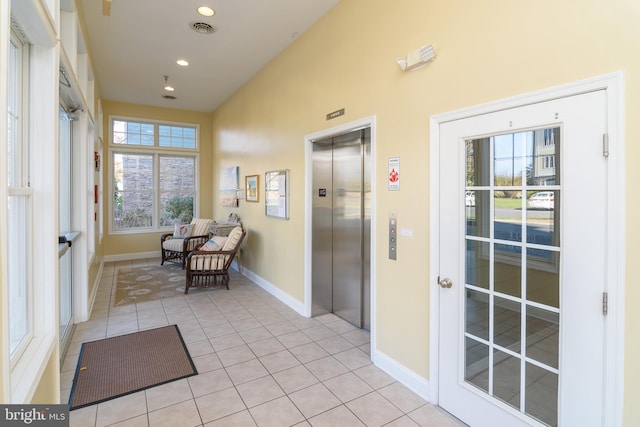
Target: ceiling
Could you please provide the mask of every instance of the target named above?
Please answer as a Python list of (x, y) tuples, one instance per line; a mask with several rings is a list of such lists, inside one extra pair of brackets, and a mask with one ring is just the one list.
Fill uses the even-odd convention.
[[(94, 73), (100, 85), (102, 99), (123, 102), (207, 112), (212, 112), (272, 59), (341, 0), (112, 0), (110, 16), (103, 15), (103, 0), (81, 0), (88, 32), (88, 44), (93, 60)], [(195, 22), (208, 24), (216, 28), (216, 32), (205, 34), (195, 32), (190, 24)], [(213, 17), (203, 17), (195, 9), (203, 4), (216, 10)], [(173, 93), (164, 90), (165, 81), (164, 76), (168, 76), (168, 84), (176, 89)], [(184, 68), (175, 63), (181, 57), (191, 64)], [(163, 95), (173, 95), (176, 99), (165, 99)]]

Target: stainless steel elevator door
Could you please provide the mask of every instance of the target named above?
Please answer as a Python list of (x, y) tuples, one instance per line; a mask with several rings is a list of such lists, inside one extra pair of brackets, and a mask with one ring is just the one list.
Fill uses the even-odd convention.
[(370, 210), (370, 183), (369, 170), (370, 146), (369, 129), (353, 132), (314, 143), (313, 162), (313, 185), (314, 189), (313, 218), (313, 243), (312, 280), (313, 295), (312, 314), (316, 315), (332, 312), (359, 327), (369, 328), (369, 302)]
[(333, 271), (332, 267), (333, 247), (333, 190), (332, 179), (333, 163), (332, 156), (333, 148), (331, 139), (314, 143), (313, 150), (313, 191), (312, 232), (312, 315), (316, 316), (333, 312)]

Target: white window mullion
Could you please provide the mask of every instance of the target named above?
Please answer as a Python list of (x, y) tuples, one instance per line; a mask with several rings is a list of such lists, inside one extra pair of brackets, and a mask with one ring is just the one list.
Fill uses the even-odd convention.
[[(160, 156), (156, 153), (153, 157), (153, 181), (152, 186), (153, 212), (152, 223), (154, 228), (158, 230), (160, 223), (160, 215), (161, 207), (159, 194), (160, 166)], [(157, 131), (156, 133), (156, 140), (157, 138)], [(157, 130), (157, 124), (156, 127)]]

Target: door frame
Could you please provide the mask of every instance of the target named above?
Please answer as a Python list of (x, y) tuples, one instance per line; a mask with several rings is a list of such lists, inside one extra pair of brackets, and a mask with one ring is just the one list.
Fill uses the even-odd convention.
[(620, 71), (537, 91), (432, 116), (430, 120), (430, 269), (429, 277), (430, 297), (430, 338), (429, 389), (430, 401), (437, 405), (439, 401), (439, 326), (440, 289), (437, 283), (440, 263), (439, 245), (441, 236), (439, 227), (440, 221), (440, 125), (447, 122), (548, 101), (604, 89), (607, 94), (607, 125), (609, 140), (609, 150), (607, 169), (607, 187), (609, 203), (607, 207), (607, 253), (606, 266), (608, 281), (605, 285), (608, 296), (608, 312), (604, 323), (605, 346), (608, 350), (605, 356), (604, 413), (604, 426), (622, 425), (624, 378), (624, 324), (625, 262), (626, 258), (625, 245), (625, 208), (624, 101), (624, 73)]
[(370, 116), (310, 134), (304, 136), (305, 152), (305, 174), (304, 231), (304, 315), (310, 318), (312, 311), (312, 223), (313, 201), (313, 142), (365, 128), (370, 128), (371, 138), (370, 144), (371, 154), (371, 193), (370, 270), (370, 324), (371, 350), (375, 349), (375, 327), (376, 311), (375, 307), (376, 285), (375, 267), (376, 263), (376, 208), (376, 116)]

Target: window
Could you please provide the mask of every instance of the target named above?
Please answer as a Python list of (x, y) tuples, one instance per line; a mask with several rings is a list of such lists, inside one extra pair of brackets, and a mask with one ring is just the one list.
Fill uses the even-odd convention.
[(183, 125), (112, 119), (111, 170), (111, 216), (110, 229), (112, 233), (144, 232), (166, 229), (177, 223), (189, 223), (194, 215), (197, 197), (196, 184), (197, 156), (197, 127), (192, 125)]
[(113, 135), (112, 144), (119, 144), (130, 145), (153, 146), (154, 144), (154, 125), (149, 123), (143, 123), (114, 120), (113, 123)]
[(22, 354), (33, 335), (31, 280), (29, 260), (31, 211), (32, 201), (32, 192), (28, 184), (28, 156), (27, 141), (22, 130), (25, 122), (22, 112), (25, 111), (21, 101), (26, 98), (23, 91), (25, 75), (28, 71), (27, 48), (13, 33), (10, 39), (8, 72), (8, 133), (7, 137), (8, 181), (8, 209), (7, 213), (8, 227), (8, 240), (11, 244), (11, 249), (8, 254), (9, 310), (9, 328), (10, 356), (12, 363)]
[(547, 147), (554, 146), (555, 144), (555, 130), (553, 129), (544, 129), (543, 131), (543, 135), (544, 139), (543, 146)]
[(543, 167), (546, 169), (555, 168), (555, 156), (553, 155), (548, 155), (543, 157)]
[[(117, 145), (142, 146), (154, 146), (175, 148), (192, 149), (196, 149), (196, 126), (182, 126), (131, 121), (119, 120), (113, 120), (113, 136), (112, 143)], [(156, 133), (159, 138), (156, 143)]]
[(164, 125), (159, 125), (159, 145), (162, 147), (169, 147), (180, 148), (195, 149), (195, 144), (196, 133), (194, 127), (183, 127)]
[[(5, 90), (0, 91), (3, 115), (2, 120), (7, 126), (0, 138), (0, 183), (2, 190), (0, 226), (8, 234), (1, 244), (0, 255), (3, 272), (6, 276), (7, 310), (2, 312), (0, 322), (7, 331), (6, 343), (0, 375), (3, 380), (5, 402), (22, 403), (32, 401), (53, 356), (57, 354), (58, 300), (57, 296), (58, 268), (55, 261), (58, 250), (58, 215), (51, 201), (57, 194), (58, 123), (57, 90), (59, 63), (59, 48), (56, 43), (54, 22), (43, 16), (32, 14), (33, 20), (27, 22), (11, 16), (9, 35), (4, 40), (7, 61), (0, 61), (0, 74)], [(30, 2), (13, 1), (11, 5), (20, 8), (37, 8)], [(9, 24), (9, 16), (4, 16), (5, 24)]]

